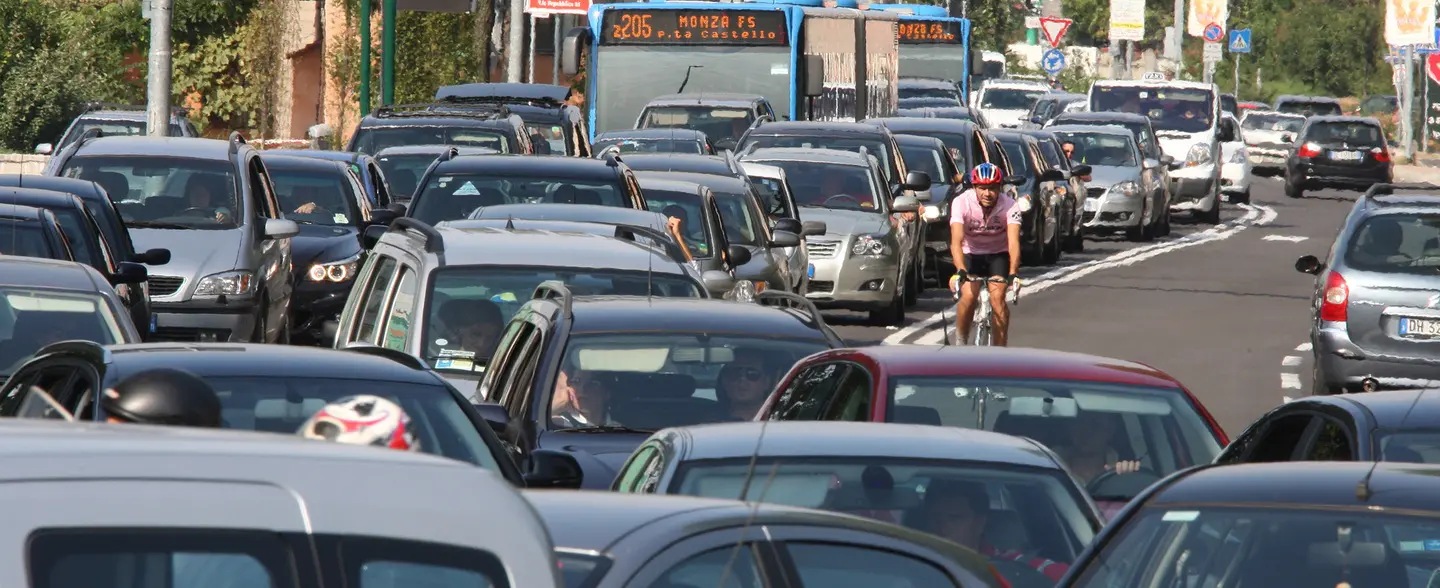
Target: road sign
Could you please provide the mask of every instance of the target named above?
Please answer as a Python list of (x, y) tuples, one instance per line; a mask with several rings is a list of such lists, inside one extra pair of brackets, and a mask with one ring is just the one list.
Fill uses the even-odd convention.
[(1066, 59), (1064, 53), (1057, 49), (1052, 48), (1046, 51), (1042, 57), (1042, 66), (1045, 71), (1053, 75), (1063, 70), (1066, 66)]
[(1251, 29), (1237, 29), (1230, 31), (1229, 37), (1229, 51), (1233, 53), (1251, 53)]
[(1206, 42), (1220, 42), (1224, 36), (1224, 29), (1218, 23), (1210, 23), (1203, 29), (1203, 37)]
[(1119, 41), (1124, 40), (1143, 41), (1145, 33), (1145, 0), (1110, 0), (1109, 7), (1109, 37), (1111, 41)]
[(1042, 17), (1040, 21), (1041, 28), (1049, 44), (1053, 47), (1058, 47), (1062, 38), (1073, 22), (1071, 19), (1058, 18), (1054, 17)]
[(1207, 63), (1214, 63), (1220, 61), (1223, 57), (1223, 47), (1221, 43), (1217, 42), (1204, 42), (1203, 61)]
[(1036, 16), (1026, 16), (1024, 24), (1025, 24), (1025, 28), (1030, 29), (1040, 28), (1040, 17)]

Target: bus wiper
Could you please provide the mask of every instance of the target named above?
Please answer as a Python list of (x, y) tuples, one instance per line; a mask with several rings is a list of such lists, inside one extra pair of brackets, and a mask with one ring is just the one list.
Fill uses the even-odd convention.
[(685, 76), (676, 92), (677, 94), (682, 93), (688, 84), (690, 79), (692, 70), (698, 68), (703, 68), (703, 65), (688, 65), (686, 71)]
[(644, 429), (628, 427), (623, 425), (595, 425), (564, 429), (565, 432), (596, 433), (621, 433), (652, 434), (656, 432), (654, 429)]

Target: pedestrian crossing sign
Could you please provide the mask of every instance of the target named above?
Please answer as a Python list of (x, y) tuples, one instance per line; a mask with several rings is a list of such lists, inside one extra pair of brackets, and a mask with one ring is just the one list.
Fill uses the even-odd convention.
[(1228, 49), (1231, 53), (1251, 53), (1251, 29), (1236, 29), (1230, 31)]

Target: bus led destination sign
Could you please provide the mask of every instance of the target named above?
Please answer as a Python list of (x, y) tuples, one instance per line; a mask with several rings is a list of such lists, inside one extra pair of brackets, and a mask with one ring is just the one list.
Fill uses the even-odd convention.
[(900, 21), (898, 29), (899, 42), (908, 44), (931, 43), (961, 43), (961, 37), (960, 22), (913, 22)]
[(788, 41), (785, 16), (783, 12), (766, 10), (669, 10), (663, 9), (619, 10), (611, 9), (604, 13), (601, 44), (777, 45), (786, 46)]

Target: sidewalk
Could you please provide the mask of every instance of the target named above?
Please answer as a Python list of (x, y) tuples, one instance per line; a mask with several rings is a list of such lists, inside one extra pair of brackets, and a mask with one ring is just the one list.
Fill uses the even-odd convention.
[(1424, 183), (1440, 185), (1440, 168), (1418, 165), (1394, 165), (1393, 172), (1394, 181), (1398, 183)]

